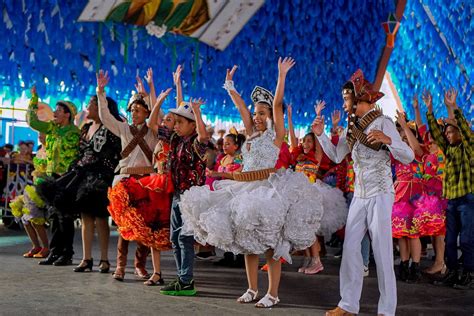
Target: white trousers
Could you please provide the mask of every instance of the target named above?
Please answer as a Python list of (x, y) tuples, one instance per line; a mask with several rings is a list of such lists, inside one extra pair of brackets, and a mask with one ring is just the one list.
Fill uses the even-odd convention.
[(337, 306), (351, 313), (359, 313), (359, 305), (363, 284), (363, 262), (361, 252), (361, 242), (368, 229), (371, 238), (374, 255), (376, 263), (378, 283), (380, 295), (378, 306), (378, 314), (389, 315), (395, 315), (397, 300), (396, 280), (394, 270), (392, 236), (391, 215), (395, 196), (391, 193), (387, 193), (368, 198), (360, 198), (354, 197), (351, 203), (345, 230), (345, 239), (343, 247), (343, 254), (340, 272), (340, 286), (341, 300)]

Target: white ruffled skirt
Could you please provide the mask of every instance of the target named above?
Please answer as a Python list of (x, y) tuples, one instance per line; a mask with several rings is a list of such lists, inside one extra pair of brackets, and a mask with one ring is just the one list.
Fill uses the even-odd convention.
[(289, 170), (281, 170), (265, 180), (249, 182), (240, 182), (229, 180), (218, 181), (214, 183), (215, 191), (211, 191), (208, 186), (193, 187), (181, 195), (180, 206), (183, 220), (182, 235), (194, 235), (195, 240), (202, 244), (210, 244), (226, 251), (230, 251), (236, 254), (261, 254), (270, 249), (274, 249), (274, 259), (282, 258), (291, 263), (290, 250), (295, 249), (304, 249), (312, 245), (315, 241), (315, 235), (321, 231), (321, 221), (323, 217), (323, 198), (321, 194), (320, 186), (311, 184), (303, 174), (293, 172)]
[(318, 230), (317, 235), (329, 237), (335, 232), (344, 226), (347, 220), (348, 212), (348, 206), (346, 200), (342, 191), (323, 182), (318, 179), (313, 185), (319, 191), (323, 198), (323, 204), (324, 212), (321, 221), (320, 229)]

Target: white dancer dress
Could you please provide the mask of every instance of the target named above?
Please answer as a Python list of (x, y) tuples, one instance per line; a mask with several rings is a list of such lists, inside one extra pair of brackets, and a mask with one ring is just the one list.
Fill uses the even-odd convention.
[(317, 188), (323, 198), (323, 206), (324, 212), (321, 221), (320, 228), (317, 233), (317, 235), (329, 238), (334, 233), (346, 224), (348, 213), (348, 208), (346, 199), (343, 193), (340, 189), (331, 186), (318, 179), (313, 185)]
[[(322, 196), (316, 186), (312, 185), (304, 175), (287, 170), (280, 170), (265, 180), (246, 182), (241, 182), (230, 180), (215, 181), (214, 186), (215, 191), (211, 191), (207, 186), (195, 186), (181, 195), (180, 209), (184, 223), (181, 234), (193, 235), (199, 243), (213, 245), (226, 251), (230, 251), (236, 254), (263, 254), (269, 249), (274, 249), (274, 259), (282, 258), (291, 263), (290, 250), (295, 249), (304, 249), (312, 245), (315, 240), (315, 233), (319, 231), (323, 210)], [(275, 134), (273, 130), (267, 130), (259, 137), (245, 143), (242, 147), (243, 165), (243, 171), (255, 171), (274, 167), (278, 158), (279, 150), (274, 144)]]

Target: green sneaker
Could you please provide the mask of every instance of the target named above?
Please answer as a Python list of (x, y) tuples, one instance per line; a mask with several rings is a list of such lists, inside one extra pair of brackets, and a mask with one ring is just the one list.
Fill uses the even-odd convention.
[(188, 284), (183, 283), (179, 278), (178, 278), (162, 288), (161, 287), (160, 293), (164, 295), (181, 296), (192, 296), (196, 295), (196, 290), (194, 286), (194, 280), (193, 280)]

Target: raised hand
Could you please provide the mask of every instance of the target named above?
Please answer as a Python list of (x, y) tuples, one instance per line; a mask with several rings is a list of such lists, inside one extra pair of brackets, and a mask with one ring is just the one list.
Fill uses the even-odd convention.
[(172, 88), (168, 88), (167, 90), (162, 90), (158, 97), (157, 98), (157, 103), (159, 102), (163, 102), (169, 95), (172, 90)]
[(103, 70), (100, 70), (98, 74), (96, 74), (97, 84), (97, 89), (99, 93), (103, 93), (104, 91), (105, 86), (108, 84), (110, 79), (108, 75), (108, 71), (104, 72)]
[(228, 81), (233, 81), (233, 77), (238, 67), (237, 65), (234, 65), (231, 70), (227, 69), (226, 72), (226, 76), (225, 80)]
[(140, 77), (138, 76), (136, 77), (137, 83), (136, 85), (135, 83), (135, 87), (138, 93), (140, 93), (146, 95), (146, 91), (143, 83)]
[(151, 86), (153, 83), (153, 71), (151, 67), (149, 68), (148, 69), (146, 75), (145, 74), (144, 78), (149, 86)]
[(391, 138), (383, 133), (382, 131), (378, 130), (373, 130), (368, 133), (367, 140), (372, 144), (377, 143), (381, 143), (389, 145), (392, 143)]
[(201, 106), (205, 104), (205, 100), (199, 98), (197, 99), (190, 99), (190, 103), (192, 108), (194, 112), (195, 113), (199, 113), (201, 109)]
[(288, 104), (287, 109), (288, 118), (292, 119), (290, 118), (292, 118), (292, 105), (290, 104)]
[(402, 112), (401, 112), (397, 110), (396, 113), (396, 119), (399, 125), (403, 128), (407, 127), (406, 117), (406, 113)]
[(178, 85), (180, 83), (181, 79), (182, 66), (180, 65), (178, 65), (175, 71), (174, 73), (173, 71), (173, 80), (175, 85)]
[(341, 119), (341, 112), (338, 110), (336, 110), (331, 113), (332, 127), (335, 128), (338, 126)]
[(432, 113), (433, 109), (432, 101), (432, 97), (431, 93), (427, 90), (425, 88), (424, 92), (423, 90), (422, 99), (426, 106), (427, 107), (428, 113)]
[(324, 131), (324, 116), (320, 117), (318, 116), (313, 122), (311, 126), (311, 129), (314, 134), (318, 136), (322, 135), (322, 134)]
[(325, 108), (326, 102), (322, 100), (317, 100), (315, 106), (314, 106), (317, 118), (318, 117), (320, 117), (322, 112)]
[(450, 108), (454, 109), (457, 108), (456, 99), (458, 92), (455, 88), (451, 88), (447, 90), (444, 95), (444, 102), (447, 107)]
[(419, 107), (418, 95), (416, 93), (413, 97), (413, 107), (416, 111)]
[(282, 60), (281, 56), (278, 61), (278, 66), (279, 74), (282, 75), (286, 75), (288, 72), (295, 64), (296, 63), (294, 59), (290, 57), (286, 57)]

